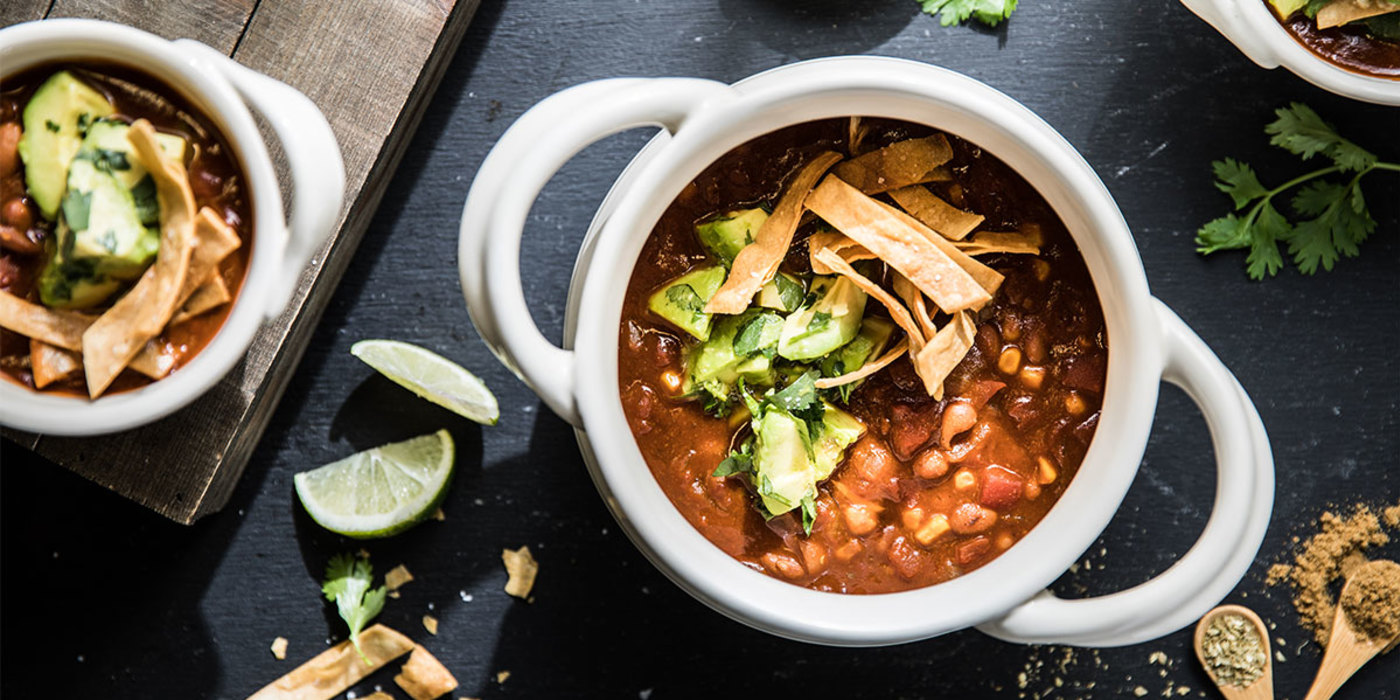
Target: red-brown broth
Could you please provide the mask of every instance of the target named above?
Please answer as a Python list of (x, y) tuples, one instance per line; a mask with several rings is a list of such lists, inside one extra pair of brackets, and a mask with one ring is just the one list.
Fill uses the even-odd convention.
[[(707, 259), (692, 229), (695, 223), (713, 214), (774, 199), (792, 174), (817, 151), (845, 151), (846, 118), (791, 126), (743, 144), (716, 161), (682, 191), (654, 228), (633, 271), (624, 303), (619, 338), (619, 389), (624, 410), (644, 460), (673, 504), (707, 539), (745, 565), (810, 589), (850, 593), (885, 593), (933, 585), (978, 568), (1021, 538), (1043, 518), (1077, 471), (1097, 425), (1106, 366), (1106, 330), (1094, 287), (1073, 240), (1043, 198), (1014, 171), (976, 146), (953, 136), (955, 181), (933, 186), (940, 195), (986, 216), (988, 230), (1006, 230), (1025, 225), (1040, 225), (1046, 240), (1040, 256), (995, 255), (982, 259), (1007, 276), (993, 303), (979, 315), (976, 345), (948, 380), (945, 400), (929, 398), (906, 358), (870, 378), (852, 394), (848, 408), (868, 429), (830, 480), (820, 486), (812, 535), (804, 536), (800, 518), (791, 512), (766, 522), (753, 506), (752, 495), (740, 477), (711, 477), (741, 428), (705, 414), (699, 402), (672, 396), (660, 375), (685, 370), (679, 334), (646, 308), (650, 293)], [(964, 504), (1004, 498), (1010, 482), (1020, 484), (1015, 502), (999, 508), (996, 522), (982, 533), (948, 534), (928, 544), (919, 543), (913, 510), (957, 518)], [(978, 406), (978, 425), (953, 443), (955, 451), (980, 441), (943, 475), (925, 479), (917, 474), (919, 457), (936, 448), (944, 408), (957, 399)], [(1004, 375), (995, 367), (1002, 350), (1014, 346), (1045, 374), (1038, 390), (1016, 375)], [(872, 128), (866, 148), (933, 132), (928, 127), (887, 120), (865, 120)], [(806, 273), (805, 226), (783, 268)], [(956, 488), (957, 472), (965, 469), (977, 482), (971, 491)], [(1057, 474), (1045, 484), (1039, 477), (1042, 457)]]
[[(50, 75), (66, 69), (108, 97), (116, 107), (116, 117), (129, 122), (146, 118), (157, 130), (180, 135), (191, 145), (185, 161), (197, 207), (211, 207), (237, 232), (242, 245), (220, 263), (220, 273), (236, 299), (245, 277), (253, 243), (252, 204), (245, 177), (233, 150), (209, 117), (201, 113), (172, 88), (143, 72), (124, 66), (100, 63), (60, 64), (44, 65), (0, 79), (0, 124), (19, 123), (24, 107), (34, 92)], [(173, 360), (174, 372), (191, 360), (218, 333), (233, 306), (232, 302), (168, 328), (155, 340)], [(37, 302), (35, 283), (48, 258), (44, 253), (24, 255), (7, 248), (0, 250), (0, 290)], [(30, 339), (7, 329), (0, 329), (0, 376), (37, 391), (28, 362)], [(51, 224), (42, 220), (32, 202), (24, 194), (23, 165), (11, 176), (0, 178), (0, 206), (7, 206), (13, 199), (22, 198), (33, 222), (27, 236), (41, 245), (51, 234)], [(85, 376), (80, 372), (44, 387), (43, 392), (87, 396)], [(133, 370), (125, 370), (115, 380), (107, 394), (138, 388), (153, 381)]]

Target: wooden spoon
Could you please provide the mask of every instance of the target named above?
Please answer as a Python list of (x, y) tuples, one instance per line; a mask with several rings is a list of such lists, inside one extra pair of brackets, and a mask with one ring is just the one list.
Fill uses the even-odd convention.
[[(1197, 657), (1223, 696), (1228, 700), (1272, 700), (1274, 696), (1272, 680), (1272, 659), (1268, 631), (1261, 619), (1249, 608), (1236, 605), (1223, 605), (1215, 608), (1202, 617), (1196, 628), (1194, 639), (1194, 646)], [(1219, 683), (1205, 658), (1203, 643), (1207, 631), (1214, 618), (1227, 614), (1239, 615), (1253, 625), (1262, 643), (1265, 661), (1262, 674), (1248, 686), (1242, 687)]]
[[(1304, 700), (1327, 700), (1363, 665), (1398, 639), (1400, 633), (1381, 640), (1367, 639), (1356, 632), (1340, 603), (1334, 617), (1331, 636), (1316, 678)], [(1344, 598), (1359, 573), (1383, 563), (1386, 560), (1376, 560), (1356, 569), (1348, 579), (1342, 592)]]

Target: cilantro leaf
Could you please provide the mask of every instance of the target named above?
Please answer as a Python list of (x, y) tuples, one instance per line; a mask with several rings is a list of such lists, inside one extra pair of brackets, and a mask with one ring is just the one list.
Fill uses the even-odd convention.
[(803, 528), (806, 535), (810, 536), (816, 516), (816, 509), (814, 499), (814, 493), (810, 492), (800, 501)]
[(367, 665), (369, 661), (360, 646), (358, 636), (367, 624), (383, 610), (388, 589), (384, 586), (371, 590), (372, 568), (368, 560), (348, 554), (340, 554), (332, 558), (327, 565), (322, 590), (327, 600), (336, 604), (338, 614), (348, 625), (352, 644)]
[(1009, 17), (1011, 13), (1017, 9), (1018, 0), (919, 0), (923, 11), (930, 15), (938, 14), (941, 26), (950, 26), (962, 23), (971, 18), (989, 26), (995, 26)]
[(770, 313), (763, 313), (755, 316), (744, 323), (735, 335), (732, 346), (734, 354), (738, 357), (746, 357), (766, 348), (771, 345), (776, 346), (779, 332), (784, 320), (776, 314)]
[[(1229, 158), (1212, 163), (1216, 187), (1231, 197), (1237, 211), (1210, 221), (1198, 230), (1195, 240), (1198, 252), (1204, 255), (1223, 250), (1248, 248), (1247, 271), (1253, 280), (1275, 275), (1284, 266), (1278, 243), (1286, 243), (1289, 255), (1300, 272), (1313, 275), (1319, 267), (1329, 272), (1339, 258), (1360, 255), (1360, 245), (1378, 226), (1367, 208), (1360, 180), (1375, 170), (1400, 172), (1400, 163), (1381, 162), (1377, 156), (1341, 136), (1307, 105), (1295, 103), (1276, 111), (1277, 119), (1265, 127), (1272, 144), (1306, 159), (1323, 153), (1334, 164), (1292, 179), (1273, 189), (1262, 184), (1250, 165)], [(1296, 187), (1297, 191), (1290, 202), (1291, 210), (1303, 219), (1292, 221), (1272, 204), (1275, 197)], [(1354, 172), (1349, 181), (1339, 182), (1325, 176)]]
[(717, 467), (712, 473), (712, 477), (724, 477), (744, 473), (753, 473), (754, 469), (751, 451), (751, 443), (746, 441), (739, 450), (732, 451)]
[(1288, 107), (1276, 110), (1277, 120), (1266, 126), (1265, 131), (1272, 136), (1270, 143), (1300, 156), (1306, 160), (1319, 153), (1328, 157), (1340, 168), (1345, 171), (1359, 172), (1370, 168), (1377, 160), (1376, 156), (1341, 136), (1307, 105), (1295, 102)]

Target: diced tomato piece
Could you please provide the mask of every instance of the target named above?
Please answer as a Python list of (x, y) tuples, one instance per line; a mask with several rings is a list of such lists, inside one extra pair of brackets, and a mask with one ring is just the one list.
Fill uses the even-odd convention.
[(986, 536), (979, 536), (961, 543), (955, 548), (955, 561), (960, 565), (965, 566), (976, 562), (985, 556), (991, 549), (991, 542)]
[(988, 401), (1006, 386), (1004, 382), (993, 380), (981, 380), (974, 383), (960, 395), (969, 401), (973, 408), (979, 409), (986, 405)]
[(936, 413), (934, 403), (921, 410), (897, 403), (891, 410), (891, 446), (896, 456), (903, 460), (908, 460), (930, 439), (934, 431)]
[(983, 506), (997, 510), (1003, 510), (1017, 503), (1022, 497), (1024, 490), (1023, 481), (1018, 475), (1001, 468), (993, 466), (984, 470), (980, 498), (980, 502)]
[(1065, 367), (1062, 384), (1068, 388), (1097, 393), (1102, 393), (1105, 375), (1106, 357), (1100, 353), (1073, 357), (1065, 359)]
[(912, 578), (922, 569), (923, 559), (923, 551), (913, 544), (907, 537), (901, 535), (895, 538), (887, 553), (888, 559), (902, 577)]

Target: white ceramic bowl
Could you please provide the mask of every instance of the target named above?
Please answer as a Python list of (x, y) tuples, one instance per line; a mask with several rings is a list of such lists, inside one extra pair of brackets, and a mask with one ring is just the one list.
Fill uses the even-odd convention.
[(1333, 93), (1359, 100), (1384, 105), (1400, 105), (1400, 81), (1355, 73), (1328, 61), (1305, 47), (1282, 26), (1264, 0), (1181, 0), (1184, 5), (1215, 28), (1251, 60), (1265, 68), (1271, 69), (1282, 66), (1311, 83)]
[[(696, 79), (620, 79), (589, 83), (555, 94), (527, 112), (510, 128), (483, 162), (464, 207), (459, 248), (461, 281), (472, 319), (497, 356), (520, 375), (556, 413), (575, 425), (585, 460), (604, 499), (635, 545), (671, 579), (704, 603), (746, 624), (789, 638), (838, 645), (882, 645), (921, 639), (972, 626), (1008, 640), (1099, 645), (1127, 644), (1155, 638), (1191, 623), (1230, 591), (1247, 569), (1264, 535), (1273, 499), (1272, 460), (1262, 423), (1237, 381), (1178, 317), (1150, 295), (1133, 240), (1111, 196), (1089, 166), (1062, 137), (1022, 105), (982, 83), (944, 69), (898, 59), (843, 57), (805, 62), (772, 70), (730, 86)], [(751, 570), (722, 552), (686, 522), (651, 476), (625, 420), (618, 389), (618, 331), (624, 292), (642, 246), (660, 215), (689, 181), (724, 152), (757, 136), (794, 123), (853, 114), (881, 116), (928, 124), (970, 140), (1014, 167), (1055, 207), (1084, 254), (1104, 310), (1110, 343), (1103, 418), (1078, 474), (1043, 521), (1011, 549), (978, 570), (946, 583), (907, 592), (876, 595), (843, 595), (800, 588)], [(1182, 386), (1199, 403), (1214, 437), (1218, 467), (1216, 506), (1200, 541), (1170, 569), (1148, 583), (1110, 596), (1068, 602), (1044, 592), (1104, 530), (1132, 482), (1145, 447), (1162, 378)], [(635, 159), (604, 202), (577, 263), (569, 309), (568, 350), (550, 345), (532, 322), (521, 288), (519, 243), (531, 202), (559, 166), (589, 142), (627, 128), (658, 124), (665, 128)]]
[[(309, 99), (291, 87), (245, 68), (208, 46), (186, 39), (172, 42), (128, 26), (86, 19), (59, 19), (20, 24), (0, 30), (0, 64), (6, 77), (45, 63), (93, 60), (120, 64), (144, 71), (178, 92), (215, 123), (231, 145), (244, 173), (253, 211), (251, 254), (245, 279), (227, 319), (215, 337), (190, 362), (166, 378), (136, 390), (104, 396), (96, 400), (32, 392), (10, 381), (0, 381), (0, 424), (27, 431), (60, 435), (90, 435), (119, 431), (152, 422), (188, 404), (219, 381), (242, 359), (262, 322), (280, 315), (295, 291), (303, 269), (332, 231), (344, 198), (344, 168), (339, 146), (324, 116)], [(257, 109), (276, 135), (288, 161), (295, 201), (287, 222), (273, 162), (247, 104)]]

